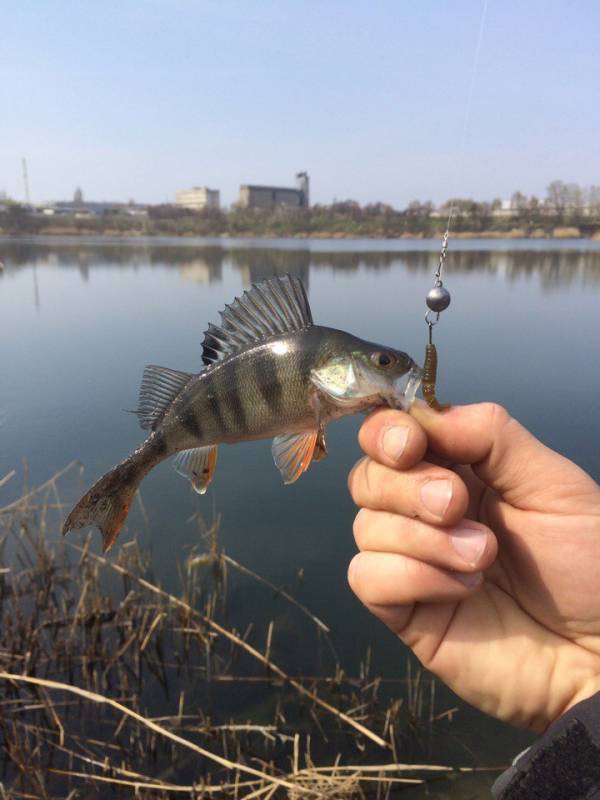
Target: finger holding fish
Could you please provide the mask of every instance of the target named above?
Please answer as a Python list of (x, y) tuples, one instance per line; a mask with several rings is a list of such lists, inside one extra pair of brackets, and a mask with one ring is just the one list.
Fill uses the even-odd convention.
[(358, 439), (361, 447), (365, 453), (384, 465), (401, 469), (407, 469), (417, 464), (423, 459), (428, 445), (426, 435), (422, 428), (408, 413), (393, 409), (378, 409), (369, 415), (360, 428)]
[(465, 516), (469, 502), (468, 490), (461, 478), (450, 470), (425, 462), (421, 462), (410, 469), (398, 470), (383, 465), (367, 456), (356, 463), (349, 476), (348, 484), (352, 498), (358, 507), (366, 507), (374, 510), (387, 511), (411, 518), (417, 518), (425, 522), (448, 526), (455, 524)]
[[(380, 410), (370, 415), (361, 428), (358, 441), (368, 455), (357, 463), (350, 474), (348, 482), (352, 497), (360, 507), (352, 528), (359, 552), (351, 561), (348, 572), (349, 585), (362, 602), (396, 633), (401, 633), (417, 607), (439, 607), (439, 603), (453, 604), (476, 592), (483, 584), (483, 573), (496, 560), (497, 541), (493, 533), (485, 524), (464, 517), (473, 511), (472, 487), (460, 467), (458, 473), (441, 464), (423, 460), (429, 452), (426, 434), (413, 417), (397, 410)], [(395, 444), (403, 445), (395, 450), (386, 445), (386, 436)]]

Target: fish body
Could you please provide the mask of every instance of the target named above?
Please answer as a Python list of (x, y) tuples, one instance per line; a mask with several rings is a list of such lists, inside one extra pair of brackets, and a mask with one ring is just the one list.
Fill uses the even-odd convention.
[(173, 452), (202, 444), (220, 444), (274, 437), (283, 433), (314, 429), (316, 411), (322, 425), (342, 415), (370, 406), (374, 397), (357, 397), (351, 412), (324, 392), (319, 395), (310, 375), (325, 368), (332, 359), (366, 346), (370, 352), (378, 349), (377, 345), (367, 343), (342, 331), (319, 326), (312, 326), (305, 331), (291, 333), (246, 349), (192, 378), (174, 402), (162, 421), (161, 428)]
[(223, 311), (221, 327), (210, 325), (203, 341), (204, 370), (195, 375), (157, 366), (145, 368), (137, 413), (142, 427), (152, 431), (144, 443), (123, 462), (103, 476), (76, 505), (63, 527), (63, 532), (95, 523), (102, 530), (105, 550), (116, 540), (140, 481), (159, 462), (175, 454), (175, 469), (190, 480), (196, 492), (204, 493), (214, 473), (218, 445), (273, 437), (273, 456), (286, 484), (295, 481), (314, 460), (320, 460), (326, 453), (324, 426), (337, 418), (381, 405), (408, 408), (420, 383), (421, 370), (406, 353), (365, 341), (343, 331), (314, 325), (303, 286), (297, 278), (287, 276), (259, 283)]

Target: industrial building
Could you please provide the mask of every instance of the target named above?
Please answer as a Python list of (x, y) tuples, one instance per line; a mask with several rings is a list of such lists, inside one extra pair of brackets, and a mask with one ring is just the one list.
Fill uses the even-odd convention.
[(185, 208), (197, 211), (207, 208), (219, 208), (220, 204), (220, 195), (219, 190), (213, 190), (206, 187), (192, 187), (194, 188), (180, 190), (176, 192), (176, 205)]
[(239, 206), (243, 208), (258, 208), (269, 209), (280, 205), (295, 208), (309, 208), (309, 177), (307, 172), (301, 172), (296, 175), (296, 188), (252, 185), (240, 185), (240, 191)]
[(80, 219), (84, 219), (112, 214), (144, 217), (148, 216), (148, 206), (144, 204), (139, 204), (131, 200), (127, 203), (112, 201), (88, 201), (84, 199), (83, 191), (79, 186), (74, 193), (72, 201), (56, 201), (45, 203), (33, 204), (32, 207), (34, 215), (55, 216), (73, 216)]

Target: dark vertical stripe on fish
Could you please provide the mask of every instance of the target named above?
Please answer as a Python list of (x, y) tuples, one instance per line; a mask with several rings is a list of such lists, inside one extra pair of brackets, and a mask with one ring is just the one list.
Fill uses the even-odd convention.
[(258, 389), (268, 406), (272, 414), (276, 415), (280, 414), (283, 408), (283, 389), (278, 370), (278, 360), (276, 356), (269, 352), (265, 352), (254, 377)]
[(202, 438), (202, 426), (197, 416), (194, 412), (193, 408), (189, 407), (183, 411), (179, 417), (181, 423), (185, 430), (199, 440)]
[(153, 456), (159, 458), (165, 455), (167, 451), (167, 443), (163, 434), (159, 430), (151, 435), (151, 440), (150, 451)]
[(298, 358), (296, 366), (298, 373), (302, 379), (307, 381), (310, 377), (311, 370), (317, 366), (315, 355), (309, 348), (300, 348), (298, 352)]
[(215, 387), (213, 386), (207, 396), (206, 400), (208, 413), (212, 415), (215, 431), (219, 435), (227, 432), (227, 424), (224, 418), (219, 397), (221, 392), (217, 392)]
[(243, 433), (247, 432), (247, 423), (246, 414), (242, 400), (241, 391), (244, 384), (243, 370), (239, 369), (240, 364), (238, 359), (233, 358), (229, 364), (229, 374), (227, 377), (227, 392), (228, 410), (233, 424), (229, 426), (229, 431)]

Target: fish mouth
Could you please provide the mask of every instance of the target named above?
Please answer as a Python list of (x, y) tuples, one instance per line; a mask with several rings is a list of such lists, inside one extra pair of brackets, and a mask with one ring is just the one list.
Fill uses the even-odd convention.
[(410, 370), (399, 378), (394, 381), (393, 387), (391, 395), (388, 399), (390, 406), (404, 411), (408, 411), (415, 399), (416, 394), (421, 384), (423, 372), (421, 368), (414, 363)]

